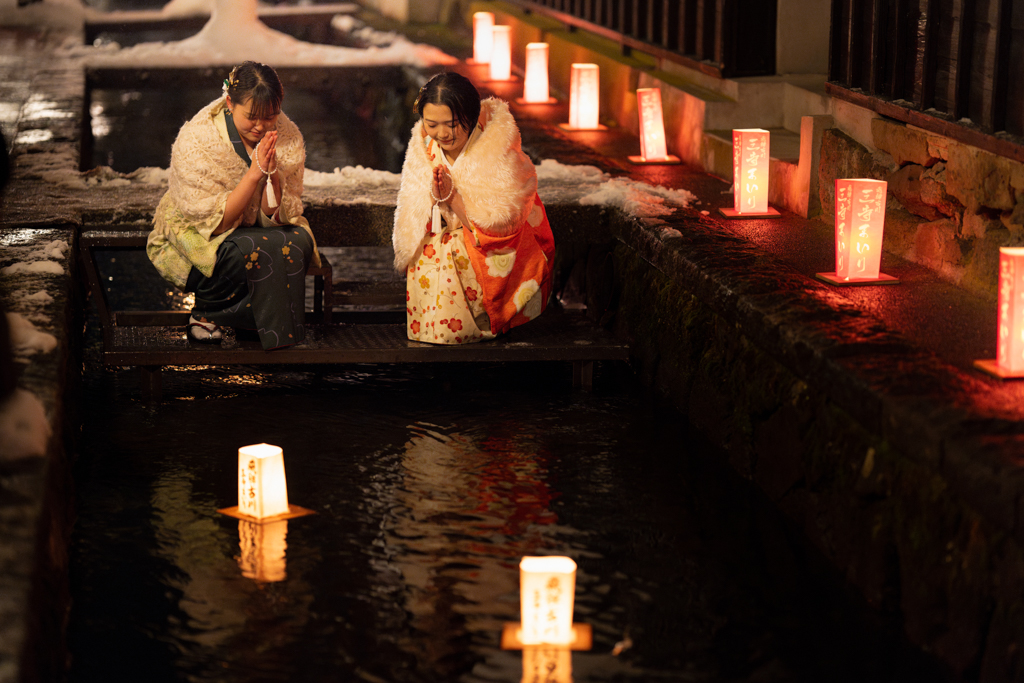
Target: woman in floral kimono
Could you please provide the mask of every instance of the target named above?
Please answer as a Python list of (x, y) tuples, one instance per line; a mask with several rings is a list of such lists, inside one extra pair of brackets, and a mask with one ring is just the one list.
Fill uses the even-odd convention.
[(289, 346), (303, 341), (305, 272), (311, 263), (319, 266), (319, 256), (301, 205), (305, 159), (304, 141), (298, 129), (281, 110), (283, 88), (273, 68), (250, 61), (235, 67), (224, 82), (224, 96), (207, 105), (182, 127), (172, 148), (168, 190), (158, 205), (147, 247), (148, 256), (165, 279), (187, 292), (195, 292), (195, 302), (186, 332), (191, 341), (214, 344), (222, 339), (221, 325), (256, 331), (265, 350)]
[(396, 268), (407, 272), (407, 331), (409, 339), (438, 344), (458, 344), (489, 339), (542, 314), (550, 293), (555, 243), (538, 193), (535, 167), (522, 150), (519, 131), (506, 103), (493, 97), (482, 101), (471, 81), (454, 72), (436, 75), (421, 90), (415, 106), (421, 118), (414, 126), (404, 161), (393, 234)]

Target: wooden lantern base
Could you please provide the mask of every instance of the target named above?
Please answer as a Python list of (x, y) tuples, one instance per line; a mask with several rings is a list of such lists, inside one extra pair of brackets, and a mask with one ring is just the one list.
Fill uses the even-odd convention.
[(1000, 367), (995, 359), (987, 359), (983, 360), (975, 360), (973, 366), (992, 376), (1002, 380), (1024, 378), (1024, 371), (1012, 371), (1006, 370)]
[(780, 212), (769, 206), (766, 213), (753, 214), (751, 213), (741, 213), (732, 208), (720, 207), (719, 211), (723, 217), (730, 218), (752, 219), (757, 218), (773, 218), (780, 217)]
[(537, 104), (544, 105), (557, 104), (559, 99), (550, 96), (547, 100), (536, 102), (532, 102), (528, 101), (524, 98), (520, 97), (515, 99), (515, 103), (522, 105), (532, 105)]
[(240, 512), (238, 506), (234, 506), (218, 510), (219, 513), (242, 520), (260, 524), (268, 523), (316, 514), (315, 511), (295, 505), (289, 505), (289, 512), (260, 519)]
[(673, 165), (680, 164), (681, 162), (680, 158), (673, 155), (668, 155), (664, 158), (658, 159), (650, 159), (637, 155), (629, 155), (628, 160), (632, 163), (638, 165)]
[[(545, 646), (558, 647), (563, 646), (547, 644), (525, 645), (520, 640), (521, 623), (515, 622), (506, 622), (503, 627), (501, 642), (501, 648), (505, 650), (520, 650), (526, 647), (541, 647)], [(565, 646), (574, 651), (583, 651), (590, 650), (592, 646), (592, 627), (588, 624), (581, 624), (573, 623), (573, 642)]]
[(856, 286), (879, 285), (892, 285), (900, 283), (899, 279), (882, 273), (879, 274), (878, 278), (853, 278), (849, 279), (839, 278), (835, 272), (818, 273), (814, 276), (822, 281), (835, 286)]
[(567, 123), (561, 123), (557, 126), (563, 130), (569, 132), (580, 132), (603, 131), (609, 130), (607, 126), (600, 124), (595, 128), (580, 128), (574, 127)]

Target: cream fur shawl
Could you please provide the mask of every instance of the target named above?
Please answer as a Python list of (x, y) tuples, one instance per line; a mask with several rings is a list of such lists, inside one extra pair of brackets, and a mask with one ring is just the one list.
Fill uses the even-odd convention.
[[(522, 150), (520, 133), (506, 102), (490, 97), (481, 102), (480, 134), (463, 149), (452, 172), (455, 187), (464, 201), (467, 217), (478, 228), (491, 235), (506, 235), (516, 231), (531, 211), (537, 187), (536, 169)], [(401, 185), (397, 201), (393, 235), (396, 269), (404, 271), (424, 242), (433, 203), (430, 194), (433, 167), (444, 162), (440, 160), (432, 161), (428, 155), (430, 139), (424, 133), (421, 120), (414, 125), (403, 165)], [(459, 220), (442, 203), (442, 214), (449, 223)]]
[[(207, 276), (212, 275), (217, 249), (232, 230), (213, 236), (222, 218), (228, 195), (240, 182), (249, 167), (223, 138), (217, 123), (225, 108), (225, 99), (219, 98), (202, 109), (182, 127), (172, 147), (168, 189), (156, 211), (147, 249), (154, 264), (168, 280), (182, 287), (193, 264)], [(282, 199), (278, 217), (281, 223), (299, 225), (309, 230), (308, 222), (303, 216), (302, 194), (305, 157), (304, 140), (297, 126), (282, 112), (277, 121), (278, 139), (276, 150), (282, 187)], [(260, 196), (255, 194), (233, 229), (241, 225), (259, 224)], [(314, 251), (314, 263), (319, 263), (319, 255)]]

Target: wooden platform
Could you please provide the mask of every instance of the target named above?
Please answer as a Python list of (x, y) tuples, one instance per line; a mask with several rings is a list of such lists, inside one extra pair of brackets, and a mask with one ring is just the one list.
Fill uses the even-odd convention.
[[(301, 345), (268, 352), (256, 341), (241, 341), (229, 330), (220, 345), (191, 342), (184, 332), (190, 314), (186, 311), (110, 311), (95, 263), (94, 250), (140, 248), (145, 245), (145, 232), (89, 231), (81, 235), (79, 248), (88, 287), (100, 314), (104, 340), (102, 358), (105, 366), (135, 366), (140, 367), (145, 397), (160, 396), (160, 369), (165, 366), (206, 366), (296, 364), (412, 363), (565, 361), (573, 364), (573, 386), (587, 390), (592, 389), (594, 362), (604, 360), (628, 360), (628, 346), (579, 312), (567, 312), (552, 306), (538, 318), (494, 340), (463, 345), (435, 345), (408, 340), (404, 317), (405, 282), (362, 283), (358, 282), (332, 282), (332, 270), (328, 261), (315, 275), (314, 311), (307, 313), (307, 337)], [(386, 310), (342, 311), (334, 308), (377, 306)]]

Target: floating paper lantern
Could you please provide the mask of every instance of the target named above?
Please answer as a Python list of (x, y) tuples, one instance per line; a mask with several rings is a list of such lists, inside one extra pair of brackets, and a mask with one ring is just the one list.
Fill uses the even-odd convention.
[(238, 493), (238, 502), (239, 512), (260, 520), (289, 512), (286, 480), (282, 448), (264, 443), (242, 447), (239, 451), (238, 466), (239, 470)]
[(769, 131), (762, 129), (733, 129), (733, 182), (734, 204), (732, 209), (723, 208), (719, 210), (725, 217), (777, 217), (780, 213), (768, 206), (769, 173), (770, 167), (769, 144)]
[(660, 88), (642, 88), (637, 90), (637, 94), (641, 150), (641, 156), (628, 156), (631, 163), (644, 164), (674, 164), (679, 163), (679, 158), (668, 154), (664, 125)]
[(599, 123), (599, 95), (600, 91), (599, 74), (599, 67), (595, 64), (578, 64), (571, 64), (570, 85), (570, 97), (569, 120), (568, 124), (559, 124), (564, 130), (601, 130), (606, 128)]
[(523, 645), (570, 645), (573, 640), (573, 616), (576, 564), (571, 558), (556, 556), (543, 557), (524, 557), (520, 563), (521, 595), (521, 629), (520, 639)]
[(897, 284), (897, 279), (879, 272), (882, 246), (887, 186), (887, 182), (871, 179), (837, 179), (835, 194), (835, 255), (836, 271), (832, 273), (819, 273), (816, 277), (832, 284), (842, 285), (885, 284)]
[(567, 646), (531, 646), (523, 648), (523, 670), (522, 683), (572, 683), (572, 652)]
[(473, 16), (474, 50), (473, 62), (479, 64), (488, 64), (491, 60), (493, 41), (493, 35), (492, 31), (494, 24), (495, 17), (492, 12), (475, 12)]
[(273, 582), (285, 580), (286, 576), (287, 520), (281, 520), (265, 524), (261, 524), (239, 519), (239, 542), (240, 552), (238, 563), (243, 575), (247, 578), (262, 582)]
[(553, 103), (558, 101), (550, 97), (548, 66), (549, 60), (549, 44), (541, 42), (527, 44), (525, 56), (525, 71), (524, 96), (516, 101), (527, 104), (542, 104)]
[(278, 446), (263, 443), (241, 447), (238, 451), (238, 506), (221, 510), (220, 512), (243, 519), (256, 522), (273, 521), (312, 514), (312, 510), (288, 504), (287, 487), (282, 449)]
[(997, 322), (997, 358), (993, 360), (981, 360), (974, 362), (977, 367), (1000, 378), (1011, 378), (1024, 377), (1024, 247), (1000, 247)]
[(492, 27), (492, 48), (490, 66), (490, 81), (507, 81), (511, 79), (511, 27), (506, 25)]

